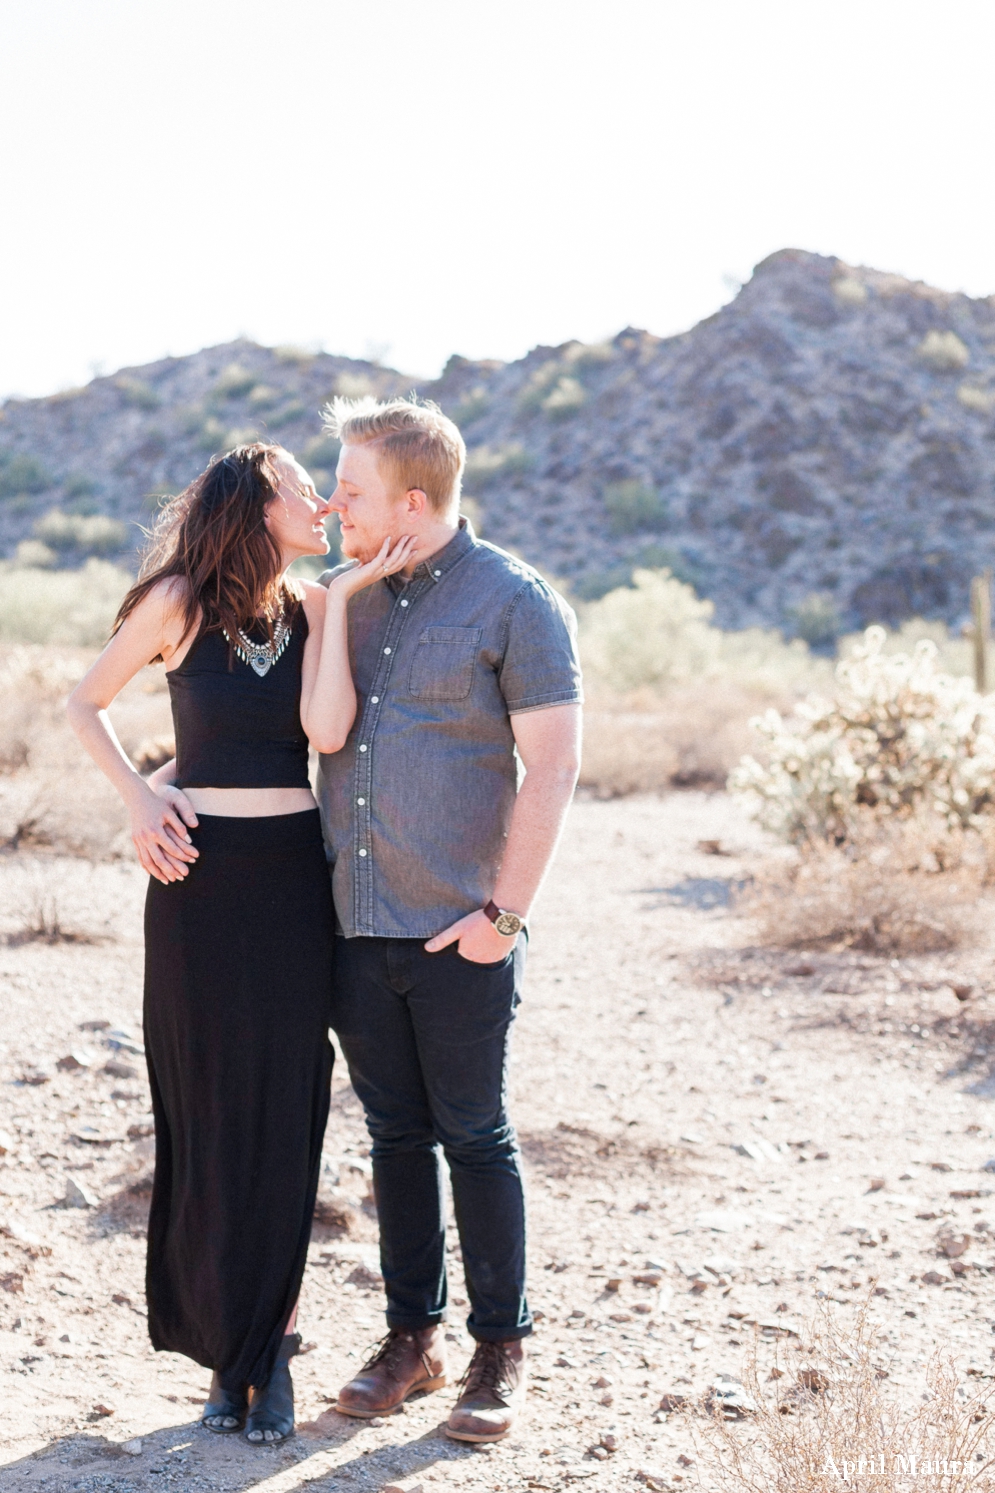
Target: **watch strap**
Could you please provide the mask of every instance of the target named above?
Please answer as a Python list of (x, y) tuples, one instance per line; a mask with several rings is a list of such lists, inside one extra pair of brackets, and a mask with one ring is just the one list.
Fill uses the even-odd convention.
[[(496, 925), (500, 917), (506, 914), (506, 910), (499, 908), (493, 900), (489, 900), (485, 905), (483, 909), (484, 913), (492, 923)], [(520, 917), (517, 913), (512, 916), (519, 917), (523, 929), (525, 926), (525, 919)], [(503, 933), (503, 930), (497, 930)]]

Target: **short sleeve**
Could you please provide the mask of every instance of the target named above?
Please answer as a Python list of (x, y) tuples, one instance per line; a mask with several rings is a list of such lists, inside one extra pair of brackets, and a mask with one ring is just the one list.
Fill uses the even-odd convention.
[(574, 612), (561, 596), (538, 577), (533, 577), (518, 591), (511, 605), (506, 643), (498, 680), (510, 715), (561, 704), (581, 702), (583, 698), (580, 666), (577, 647), (577, 624)]

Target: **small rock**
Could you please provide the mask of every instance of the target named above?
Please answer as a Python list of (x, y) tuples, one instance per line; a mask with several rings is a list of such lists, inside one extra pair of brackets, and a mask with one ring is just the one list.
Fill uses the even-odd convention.
[(949, 1283), (950, 1277), (937, 1271), (932, 1270), (924, 1273), (921, 1278), (924, 1284), (931, 1285), (943, 1285)]
[(605, 1461), (609, 1459), (609, 1453), (607, 1449), (600, 1445), (589, 1447), (589, 1455), (597, 1460)]
[(623, 1312), (610, 1314), (610, 1320), (617, 1323), (624, 1323), (631, 1322), (632, 1318), (631, 1314)]
[(617, 1451), (619, 1447), (619, 1442), (617, 1436), (611, 1433), (604, 1433), (600, 1438), (600, 1445), (607, 1453), (613, 1453)]
[(134, 1123), (128, 1127), (127, 1133), (128, 1139), (135, 1140), (147, 1138), (154, 1135), (154, 1122), (150, 1120), (143, 1120)]
[(555, 1360), (555, 1366), (562, 1368), (569, 1368), (573, 1369), (579, 1367), (578, 1362), (562, 1355)]
[(142, 1440), (139, 1438), (134, 1438), (120, 1444), (121, 1451), (130, 1456), (138, 1456), (142, 1455), (144, 1449)]
[(710, 1345), (711, 1339), (705, 1335), (701, 1334), (697, 1334), (692, 1338), (691, 1347), (692, 1351), (701, 1351)]
[(36, 1086), (41, 1085), (50, 1081), (50, 1075), (37, 1068), (30, 1068), (21, 1073), (20, 1082), (30, 1086)]
[(366, 1424), (371, 1427), (377, 1428), (378, 1427), (382, 1427), (385, 1423), (384, 1419), (378, 1416), (367, 1420)]
[(91, 1068), (93, 1061), (93, 1054), (84, 1049), (74, 1049), (58, 1060), (56, 1065), (59, 1070), (65, 1072), (81, 1071)]
[(966, 984), (958, 983), (951, 986), (953, 992), (958, 1000), (963, 1002), (969, 999), (974, 988), (973, 984)]
[(884, 1189), (886, 1185), (886, 1179), (882, 1178), (872, 1178), (869, 1182), (868, 1191), (871, 1192), (879, 1191)]
[(995, 1158), (991, 1158), (982, 1166), (981, 1170), (985, 1172), (995, 1172)]
[(680, 1136), (680, 1141), (690, 1144), (699, 1145), (705, 1143), (703, 1137), (694, 1132), (687, 1132)]
[(829, 1388), (829, 1379), (822, 1371), (812, 1368), (807, 1368), (800, 1371), (798, 1375), (798, 1384), (811, 1393), (821, 1393)]
[(965, 1253), (973, 1242), (970, 1235), (965, 1233), (959, 1234), (944, 1230), (939, 1235), (937, 1241), (938, 1250), (949, 1259), (957, 1259)]
[(665, 1413), (669, 1413), (683, 1408), (688, 1404), (688, 1399), (686, 1395), (674, 1392), (665, 1392), (659, 1403), (659, 1409)]
[(683, 1467), (691, 1467), (695, 1465), (694, 1459), (690, 1458), (685, 1454), (682, 1453), (678, 1455), (677, 1460), (678, 1464)]
[(381, 1287), (384, 1283), (382, 1274), (369, 1268), (364, 1264), (358, 1264), (349, 1274), (346, 1278), (347, 1282), (364, 1288), (374, 1288)]
[(659, 1470), (639, 1469), (635, 1474), (636, 1480), (644, 1484), (651, 1493), (669, 1493), (670, 1484), (665, 1473)]
[(610, 1392), (601, 1396), (599, 1402), (602, 1407), (608, 1408), (612, 1406), (614, 1402), (614, 1397)]
[(94, 1414), (102, 1418), (114, 1415), (115, 1411), (113, 1408), (98, 1402), (92, 1408)]
[(623, 1279), (619, 1277), (608, 1278), (605, 1284), (606, 1291), (615, 1292), (619, 1291), (623, 1283)]
[(138, 1076), (138, 1070), (132, 1065), (117, 1059), (110, 1059), (103, 1066), (103, 1072), (112, 1077), (123, 1079), (131, 1079)]
[(610, 1378), (603, 1375), (593, 1381), (592, 1387), (598, 1389), (606, 1389), (612, 1387), (614, 1381)]
[(727, 1375), (718, 1375), (709, 1388), (705, 1402), (706, 1408), (720, 1411), (728, 1418), (738, 1418), (746, 1414), (756, 1413), (757, 1407), (756, 1403), (739, 1380)]
[(394, 1480), (384, 1485), (382, 1493), (424, 1493), (424, 1484), (419, 1480)]
[(702, 839), (697, 842), (697, 848), (700, 853), (713, 856), (727, 857), (732, 853), (722, 848), (720, 840), (716, 839)]
[(102, 1019), (90, 1019), (79, 1024), (79, 1030), (84, 1031), (97, 1032), (110, 1030), (111, 1024), (109, 1021)]
[(803, 978), (809, 977), (816, 973), (815, 967), (807, 963), (802, 963), (790, 967), (785, 970), (786, 976)]
[(943, 1161), (935, 1161), (930, 1164), (931, 1169), (938, 1172), (945, 1173), (951, 1172), (954, 1168), (950, 1163)]
[(14, 1150), (16, 1145), (14, 1138), (7, 1131), (0, 1129), (0, 1155), (5, 1155)]
[(90, 1208), (98, 1206), (99, 1202), (98, 1196), (84, 1184), (69, 1176), (66, 1181), (66, 1189), (64, 1201), (66, 1206), (81, 1208)]
[(656, 1269), (635, 1274), (632, 1278), (634, 1284), (643, 1284), (653, 1286), (660, 1286), (663, 1276), (663, 1271)]
[(949, 1194), (950, 1198), (954, 1200), (968, 1200), (977, 1199), (982, 1196), (980, 1189), (971, 1189), (959, 1189), (951, 1190)]

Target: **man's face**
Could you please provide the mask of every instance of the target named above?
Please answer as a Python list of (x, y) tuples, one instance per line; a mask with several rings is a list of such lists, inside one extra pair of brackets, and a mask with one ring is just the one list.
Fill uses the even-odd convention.
[(366, 563), (375, 556), (386, 538), (398, 539), (402, 532), (411, 532), (411, 523), (405, 523), (404, 496), (391, 493), (380, 473), (375, 452), (371, 445), (347, 445), (342, 446), (337, 465), (337, 486), (330, 500), (330, 507), (339, 514), (341, 529), (341, 546), (343, 555)]

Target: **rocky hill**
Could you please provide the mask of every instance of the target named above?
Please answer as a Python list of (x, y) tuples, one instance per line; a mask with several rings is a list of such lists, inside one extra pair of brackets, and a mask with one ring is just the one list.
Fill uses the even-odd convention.
[[(669, 565), (715, 601), (718, 620), (728, 627), (771, 623), (820, 643), (842, 627), (918, 614), (956, 622), (965, 614), (970, 576), (995, 561), (995, 298), (976, 300), (802, 251), (785, 250), (764, 261), (730, 304), (683, 335), (665, 339), (628, 328), (606, 344), (539, 347), (512, 364), (452, 358), (438, 382), (419, 386), (459, 421), (471, 450), (465, 491), (473, 497), (485, 533), (590, 597), (626, 580), (636, 565)], [(212, 453), (253, 432), (281, 440), (328, 485), (336, 452), (321, 435), (317, 408), (331, 393), (407, 391), (412, 380), (372, 364), (238, 343), (116, 374), (44, 400), (8, 401), (0, 413), (0, 544), (8, 555), (46, 560), (41, 544), (70, 564), (86, 552), (128, 550), (162, 493), (180, 489)]]

